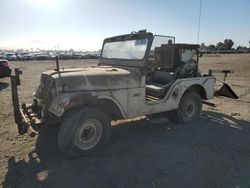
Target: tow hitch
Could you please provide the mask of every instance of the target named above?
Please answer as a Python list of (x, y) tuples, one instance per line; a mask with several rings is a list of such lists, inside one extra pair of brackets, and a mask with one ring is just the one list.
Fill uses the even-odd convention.
[(20, 74), (22, 74), (22, 71), (16, 68), (15, 71), (14, 75), (11, 75), (11, 80), (12, 98), (13, 106), (15, 121), (16, 122), (19, 134), (24, 134), (28, 132), (28, 133), (31, 137), (35, 137), (33, 136), (37, 135), (37, 131), (34, 130), (34, 126), (36, 125), (36, 114), (32, 112), (32, 105), (28, 105), (24, 104), (20, 105), (19, 102), (18, 91), (18, 87), (16, 87), (20, 85)]

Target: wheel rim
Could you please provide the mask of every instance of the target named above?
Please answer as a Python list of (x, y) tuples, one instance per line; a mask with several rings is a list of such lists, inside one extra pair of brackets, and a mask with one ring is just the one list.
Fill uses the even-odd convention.
[(191, 120), (196, 116), (197, 102), (194, 100), (191, 100), (187, 101), (187, 102), (184, 108), (184, 117), (189, 120)]
[(98, 142), (100, 141), (102, 133), (102, 128), (101, 123), (97, 120), (93, 119), (89, 119), (85, 121), (81, 123), (81, 124), (76, 131), (75, 134), (74, 138), (75, 144), (79, 149), (83, 150), (87, 150), (92, 148), (97, 145)]

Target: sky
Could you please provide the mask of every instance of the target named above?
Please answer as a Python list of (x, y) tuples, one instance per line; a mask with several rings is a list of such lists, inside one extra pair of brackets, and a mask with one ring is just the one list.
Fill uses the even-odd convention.
[[(197, 43), (200, 0), (114, 0), (14, 0), (0, 0), (0, 49), (26, 49), (30, 50), (49, 49), (55, 50), (59, 47), (61, 49), (90, 50), (97, 50), (101, 48), (103, 40), (108, 37), (128, 33), (142, 29), (146, 29), (155, 34), (167, 35), (176, 37), (176, 42), (183, 43)], [(214, 44), (227, 38), (231, 38), (235, 42), (235, 46), (241, 45), (245, 46), (249, 46), (250, 36), (250, 0), (202, 0), (199, 43)]]

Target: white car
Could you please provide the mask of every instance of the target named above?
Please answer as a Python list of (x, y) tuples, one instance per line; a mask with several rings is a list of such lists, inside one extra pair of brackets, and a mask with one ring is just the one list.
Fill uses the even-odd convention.
[(17, 55), (16, 57), (15, 53), (7, 52), (8, 53), (4, 53), (3, 59), (6, 59), (10, 61), (14, 61), (17, 60)]

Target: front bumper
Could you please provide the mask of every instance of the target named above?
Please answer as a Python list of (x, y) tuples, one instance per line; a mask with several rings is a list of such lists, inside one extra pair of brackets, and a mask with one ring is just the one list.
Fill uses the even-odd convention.
[(21, 85), (20, 84), (20, 74), (22, 74), (22, 73), (19, 69), (15, 69), (15, 71), (14, 75), (11, 75), (11, 80), (12, 98), (13, 106), (15, 121), (16, 122), (19, 134), (23, 134), (28, 132), (31, 137), (34, 137), (37, 133), (38, 132), (34, 129), (34, 125), (36, 125), (36, 118), (37, 120), (36, 114), (32, 112), (32, 108), (30, 107), (33, 105), (28, 105), (24, 104), (20, 105), (19, 103), (18, 90), (17, 86)]
[(23, 105), (19, 106), (20, 116), (20, 123), (21, 123), (18, 127), (19, 134), (23, 134), (28, 132), (28, 134), (32, 137), (33, 137), (38, 134), (37, 133), (39, 128), (40, 123), (42, 122), (41, 119), (38, 118), (36, 113), (34, 113), (32, 109), (32, 105), (30, 104), (21, 104)]
[[(20, 105), (19, 103), (18, 90), (17, 86), (21, 85), (20, 84), (20, 74), (22, 74), (22, 73), (19, 69), (15, 69), (15, 74), (11, 76), (11, 80), (12, 98), (14, 113), (15, 121), (17, 125), (18, 131), (20, 135), (27, 133), (32, 137), (34, 137), (38, 132), (41, 124), (48, 124), (45, 122), (48, 122), (47, 119), (41, 116), (42, 107), (38, 104), (37, 100), (34, 100), (33, 104), (24, 104)], [(50, 120), (49, 122), (56, 122)]]

